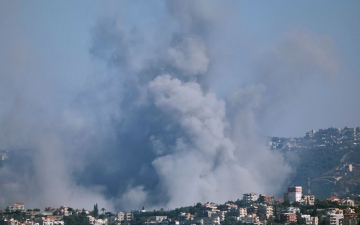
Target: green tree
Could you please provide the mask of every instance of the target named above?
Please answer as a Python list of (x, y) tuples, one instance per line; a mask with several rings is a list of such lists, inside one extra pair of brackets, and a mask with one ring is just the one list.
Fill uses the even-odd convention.
[(64, 223), (66, 225), (72, 225), (77, 224), (86, 225), (90, 225), (90, 223), (89, 219), (85, 213), (85, 215), (81, 214), (74, 214), (70, 216), (65, 216), (63, 217)]
[(285, 207), (290, 207), (290, 205), (291, 205), (289, 200), (286, 200), (281, 204)]
[(94, 217), (98, 217), (99, 213), (97, 202), (94, 206), (92, 214)]
[(202, 204), (200, 203), (201, 202), (197, 203), (195, 207), (198, 208), (202, 208)]

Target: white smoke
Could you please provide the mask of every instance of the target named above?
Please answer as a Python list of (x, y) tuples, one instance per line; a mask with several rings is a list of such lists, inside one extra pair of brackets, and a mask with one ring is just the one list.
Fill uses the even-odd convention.
[[(4, 194), (0, 199), (0, 205), (5, 206), (15, 201), (33, 202), (34, 207), (54, 205), (68, 205), (76, 207), (89, 207), (96, 203), (107, 209), (135, 209), (143, 206), (172, 208), (207, 201), (221, 202), (237, 199), (245, 192), (278, 194), (291, 170), (281, 155), (267, 150), (262, 132), (263, 118), (273, 111), (273, 103), (280, 96), (295, 92), (289, 87), (282, 87), (279, 83), (283, 78), (293, 87), (307, 78), (302, 75), (320, 71), (326, 74), (336, 75), (336, 58), (332, 52), (331, 41), (325, 42), (313, 35), (300, 35), (295, 33), (262, 55), (254, 67), (249, 69), (254, 74), (251, 81), (242, 82), (242, 74), (234, 74), (233, 67), (239, 63), (239, 57), (242, 37), (237, 26), (240, 22), (236, 20), (236, 5), (210, 1), (173, 1), (167, 3), (166, 12), (151, 29), (141, 24), (127, 23), (125, 15), (101, 19), (92, 30), (93, 44), (90, 52), (95, 61), (104, 62), (104, 66), (97, 67), (96, 73), (89, 76), (84, 89), (69, 99), (61, 96), (65, 89), (48, 88), (35, 92), (38, 83), (29, 81), (29, 85), (19, 84), (20, 77), (13, 78), (0, 74), (0, 81), (13, 85), (17, 91), (11, 93), (17, 96), (0, 117), (4, 129), (0, 132), (2, 144), (32, 149), (27, 163), (18, 170), (13, 170), (13, 165), (6, 165), (0, 169), (0, 187)], [(224, 83), (223, 79), (236, 77), (231, 89), (226, 86), (221, 87), (227, 94), (219, 94), (216, 87)], [(66, 103), (58, 106), (52, 96), (56, 96)], [(3, 180), (9, 176), (8, 182)]]

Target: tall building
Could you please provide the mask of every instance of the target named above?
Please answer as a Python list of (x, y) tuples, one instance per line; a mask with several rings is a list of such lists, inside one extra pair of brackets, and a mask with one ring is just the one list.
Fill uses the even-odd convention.
[(292, 203), (293, 202), (300, 202), (302, 198), (302, 187), (300, 186), (290, 186), (292, 187), (288, 187), (288, 189), (287, 193), (285, 193), (284, 199), (287, 200)]

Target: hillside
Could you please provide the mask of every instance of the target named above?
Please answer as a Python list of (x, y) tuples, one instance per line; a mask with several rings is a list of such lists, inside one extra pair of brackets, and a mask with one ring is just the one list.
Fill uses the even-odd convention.
[(297, 138), (284, 138), (272, 137), (269, 146), (271, 149), (282, 152), (287, 160), (294, 169), (294, 172), (287, 183), (295, 185), (299, 185), (303, 187), (303, 193), (308, 193), (308, 178), (310, 178), (310, 190), (317, 198), (324, 199), (334, 195), (335, 196), (344, 197), (351, 194), (360, 194), (360, 128), (345, 128), (343, 129), (330, 128), (326, 129), (314, 130), (307, 132), (305, 137)]

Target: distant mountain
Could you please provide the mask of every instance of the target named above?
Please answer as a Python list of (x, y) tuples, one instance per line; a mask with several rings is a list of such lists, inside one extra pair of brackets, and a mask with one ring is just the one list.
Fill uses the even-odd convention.
[(360, 194), (360, 128), (345, 128), (341, 129), (334, 128), (322, 129), (317, 131), (313, 130), (306, 133), (306, 136), (299, 138), (288, 138), (270, 137), (269, 147), (273, 150), (281, 152), (289, 163), (294, 168), (294, 172), (289, 180), (288, 185), (302, 186), (304, 195), (308, 192), (308, 178), (310, 178), (310, 191), (316, 198), (325, 199), (331, 196), (345, 197), (352, 194)]

